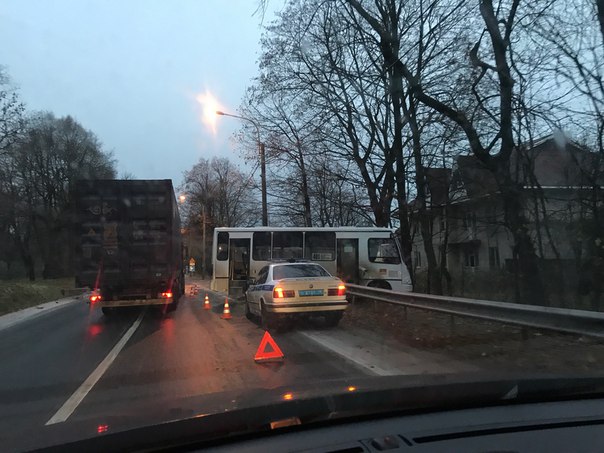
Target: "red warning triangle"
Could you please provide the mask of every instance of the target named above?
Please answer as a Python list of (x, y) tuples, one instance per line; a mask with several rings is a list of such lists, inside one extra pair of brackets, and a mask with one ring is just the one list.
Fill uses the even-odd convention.
[[(276, 361), (282, 361), (284, 357), (283, 353), (267, 330), (264, 335), (254, 358), (255, 362)], [(267, 345), (270, 345), (273, 351), (269, 352), (266, 351)]]

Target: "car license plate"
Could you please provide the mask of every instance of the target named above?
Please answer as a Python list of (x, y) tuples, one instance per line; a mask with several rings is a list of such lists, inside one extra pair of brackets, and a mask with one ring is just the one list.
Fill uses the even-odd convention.
[(323, 290), (321, 289), (315, 289), (311, 290), (300, 290), (299, 293), (300, 296), (322, 296), (323, 294)]

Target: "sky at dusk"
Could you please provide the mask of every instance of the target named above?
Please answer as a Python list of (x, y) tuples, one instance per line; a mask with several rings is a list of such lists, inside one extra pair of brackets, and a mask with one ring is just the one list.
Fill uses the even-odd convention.
[(283, 5), (283, 0), (269, 2), (264, 17), (256, 12), (258, 0), (127, 0), (28, 0), (14, 1), (0, 0), (0, 39), (4, 44), (0, 53), (0, 63), (7, 71), (29, 111), (48, 110), (59, 116), (70, 115), (97, 135), (107, 151), (113, 151), (118, 161), (118, 174), (130, 173), (139, 178), (169, 178), (180, 184), (183, 171), (189, 169), (200, 157), (225, 156), (237, 161), (247, 173), (254, 165), (245, 166), (230, 136), (241, 126), (237, 119), (218, 117), (214, 134), (203, 121), (203, 109), (198, 99), (213, 96), (223, 111), (236, 113), (245, 90), (256, 73), (263, 25), (267, 25)]

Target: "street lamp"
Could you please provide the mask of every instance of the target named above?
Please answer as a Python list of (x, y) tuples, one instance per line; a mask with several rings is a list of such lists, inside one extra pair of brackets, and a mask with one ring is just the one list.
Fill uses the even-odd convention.
[(259, 128), (258, 124), (252, 119), (236, 115), (230, 114), (220, 111), (216, 111), (216, 115), (231, 117), (250, 122), (255, 126), (260, 157), (261, 173), (262, 206), (262, 226), (268, 226), (267, 194), (266, 181), (265, 144), (261, 142)]

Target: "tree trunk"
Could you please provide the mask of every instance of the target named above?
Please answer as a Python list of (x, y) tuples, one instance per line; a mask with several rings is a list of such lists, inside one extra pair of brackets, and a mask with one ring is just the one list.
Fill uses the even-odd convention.
[[(395, 177), (396, 181), (399, 224), (401, 241), (402, 257), (407, 269), (413, 284), (415, 284), (415, 280), (414, 269), (412, 259), (412, 248), (411, 231), (407, 201), (406, 180), (406, 171), (402, 147), (402, 131), (400, 98), (393, 93), (394, 124), (396, 124), (394, 141), (396, 168)], [(402, 79), (399, 78), (400, 90), (402, 90)]]
[(383, 204), (377, 205), (372, 205), (372, 209), (374, 214), (376, 226), (381, 227), (391, 227), (391, 219), (390, 212), (385, 210)]
[(26, 268), (27, 276), (30, 281), (35, 281), (36, 278), (35, 273), (35, 265), (33, 257), (29, 254), (25, 255), (27, 256), (23, 256), (23, 262)]
[(448, 246), (450, 224), (448, 216), (449, 214), (449, 199), (447, 195), (447, 199), (444, 207), (441, 212), (441, 218), (444, 223), (444, 231), (441, 232), (440, 251), (439, 249), (440, 257), (440, 264), (439, 268), (440, 272), (440, 281), (446, 281), (446, 294), (451, 295), (453, 294), (452, 281), (452, 277), (448, 270), (448, 252), (449, 244)]
[[(420, 228), (420, 232), (427, 261), (427, 266), (428, 292), (434, 294), (442, 294), (442, 281), (440, 277), (440, 272), (433, 245), (432, 230), (432, 217), (426, 206), (427, 181), (422, 159), (422, 154), (420, 134), (419, 128), (417, 122), (416, 110), (413, 97), (410, 96), (408, 109), (403, 99), (402, 105), (405, 114), (408, 120), (412, 136), (412, 143), (415, 166), (415, 180), (417, 193), (416, 198), (416, 206), (418, 213)], [(402, 75), (395, 75), (398, 77), (402, 80)]]
[(31, 281), (35, 281), (36, 278), (35, 273), (35, 261), (33, 258), (28, 244), (29, 240), (27, 235), (25, 239), (18, 238), (16, 241), (19, 252), (23, 263), (26, 269), (27, 278)]
[(548, 305), (548, 298), (543, 283), (533, 242), (527, 227), (527, 221), (524, 215), (524, 208), (521, 188), (510, 179), (509, 174), (502, 174), (503, 180), (499, 185), (503, 201), (505, 222), (513, 237), (514, 241), (513, 251), (517, 259), (517, 270), (520, 298), (518, 302), (536, 305)]
[(396, 181), (397, 187), (397, 199), (399, 224), (400, 242), (403, 262), (404, 262), (407, 268), (408, 272), (413, 284), (415, 283), (415, 278), (412, 260), (412, 250), (411, 231), (409, 221), (409, 216), (407, 202), (407, 194), (406, 196), (404, 161), (402, 154), (397, 157)]
[(301, 186), (304, 204), (304, 211), (305, 227), (312, 227), (311, 201), (310, 200), (308, 185), (308, 180), (304, 158), (304, 157), (300, 143), (297, 143), (299, 161), (301, 176)]
[(598, 13), (598, 18), (603, 41), (604, 41), (604, 0), (596, 0), (596, 2)]

